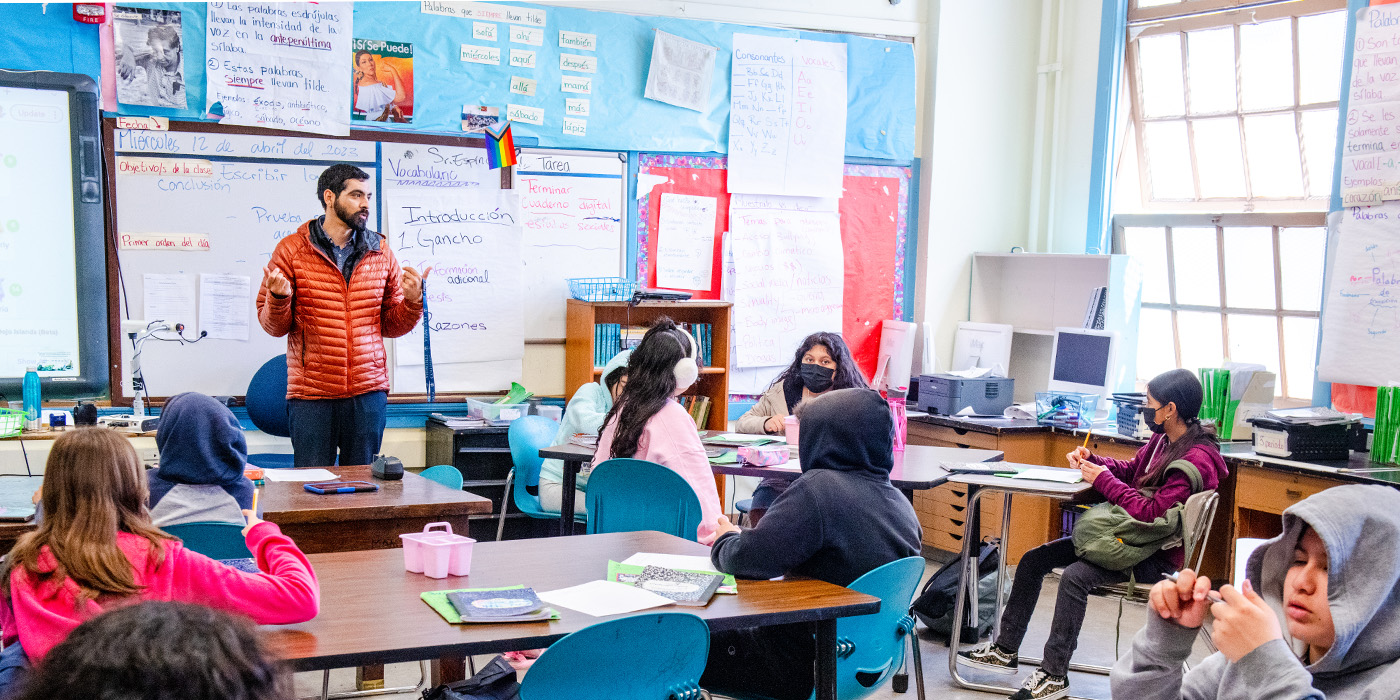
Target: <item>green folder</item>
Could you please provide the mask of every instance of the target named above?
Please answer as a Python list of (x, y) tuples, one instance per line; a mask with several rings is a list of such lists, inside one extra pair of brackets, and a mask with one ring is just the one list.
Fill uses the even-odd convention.
[[(458, 589), (425, 592), (420, 594), (421, 599), (448, 622), (452, 624), (461, 624), (481, 622), (490, 623), (508, 623), (514, 621), (509, 618), (501, 619), (463, 620), (447, 597), (449, 593), (460, 592), (472, 592), (505, 590), (526, 588), (522, 585), (488, 588)], [(548, 621), (558, 620), (560, 616), (557, 611), (551, 608), (546, 608), (551, 614)], [(527, 620), (537, 622), (541, 620)]]

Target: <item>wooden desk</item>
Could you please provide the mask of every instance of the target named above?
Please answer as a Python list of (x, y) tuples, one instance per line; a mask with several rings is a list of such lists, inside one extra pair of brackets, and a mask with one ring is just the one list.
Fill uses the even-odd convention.
[[(946, 482), (950, 474), (942, 467), (943, 463), (989, 462), (1002, 461), (1003, 454), (996, 450), (950, 448), (919, 445), (907, 445), (905, 451), (894, 453), (894, 466), (890, 475), (891, 483), (912, 497), (912, 491), (934, 488)], [(719, 475), (784, 478), (795, 479), (801, 475), (800, 460), (794, 459), (784, 465), (765, 467), (759, 467), (737, 463), (733, 464), (711, 464), (713, 472)]]
[[(564, 464), (561, 500), (561, 513), (573, 514), (575, 508), (577, 477), (583, 466), (593, 460), (595, 449), (568, 443), (541, 449), (539, 453), (543, 459), (560, 459)], [(573, 516), (559, 518), (558, 535), (563, 537), (572, 533)]]
[[(39, 489), (43, 480), (41, 476), (8, 476), (0, 476), (0, 509), (14, 509), (22, 511), (32, 509), (32, 494)], [(20, 536), (35, 529), (35, 524), (32, 519), (26, 522), (0, 522), (0, 556), (9, 551)]]
[(401, 548), (400, 534), (421, 530), (428, 523), (449, 522), (455, 532), (468, 533), (468, 516), (492, 512), (492, 501), (468, 492), (451, 489), (411, 472), (405, 473), (403, 480), (384, 481), (372, 478), (369, 466), (339, 466), (329, 468), (344, 480), (362, 480), (378, 484), (379, 491), (347, 494), (319, 495), (304, 491), (304, 482), (265, 482), (259, 504), (262, 518), (275, 523), (307, 553)]
[[(464, 656), (545, 647), (568, 634), (604, 620), (562, 608), (557, 622), (450, 625), (419, 598), (424, 591), (519, 585), (549, 591), (605, 578), (608, 559), (620, 561), (638, 552), (707, 555), (710, 548), (656, 531), (479, 543), (474, 548), (471, 576), (437, 580), (405, 571), (400, 551), (365, 551), (310, 555), (322, 591), (320, 614), (311, 621), (295, 625), (263, 627), (264, 638), (271, 651), (296, 671), (442, 658), (444, 666), (459, 662)], [(880, 599), (816, 580), (740, 581), (737, 596), (719, 595), (705, 608), (668, 607), (651, 610), (698, 614), (714, 630), (803, 622), (816, 625), (821, 698), (835, 699), (835, 619), (878, 612)]]

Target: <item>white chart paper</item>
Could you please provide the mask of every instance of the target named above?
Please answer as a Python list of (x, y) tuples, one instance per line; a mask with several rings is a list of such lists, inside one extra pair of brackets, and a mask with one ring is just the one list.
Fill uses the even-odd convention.
[(678, 289), (707, 290), (711, 288), (715, 223), (717, 208), (717, 198), (671, 193), (661, 193), (657, 250), (657, 283), (659, 287)]
[(728, 188), (731, 193), (841, 197), (847, 109), (846, 44), (744, 34), (734, 34), (728, 173)]
[(351, 71), (346, 67), (351, 47), (352, 3), (224, 2), (207, 4), (206, 56), (206, 106), (212, 114), (221, 115), (220, 123), (310, 132), (342, 136), (349, 134), (351, 107)]
[(1318, 368), (1318, 380), (1379, 387), (1400, 380), (1396, 358), (1400, 356), (1400, 227), (1400, 202), (1387, 202), (1379, 206), (1348, 208), (1338, 212), (1337, 234), (1329, 252), (1331, 263), (1322, 319), (1322, 340)]
[(730, 202), (730, 236), (735, 265), (734, 320), (737, 367), (770, 367), (790, 363), (793, 351), (808, 334), (819, 331), (839, 332), (843, 321), (844, 261), (837, 199), (733, 195)]

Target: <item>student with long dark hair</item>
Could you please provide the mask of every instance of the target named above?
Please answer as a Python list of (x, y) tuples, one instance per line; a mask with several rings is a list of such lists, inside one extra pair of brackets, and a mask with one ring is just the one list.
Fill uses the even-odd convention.
[(150, 601), (120, 608), (86, 621), (50, 652), (44, 664), (28, 679), (14, 700), (173, 700), (196, 697), (208, 700), (291, 700), (291, 678), (261, 644), (254, 626), (247, 620), (200, 605)]
[[(816, 332), (806, 337), (796, 350), (792, 363), (776, 378), (759, 401), (737, 420), (736, 430), (743, 433), (781, 435), (785, 433), (785, 417), (795, 413), (800, 402), (831, 391), (850, 388), (869, 388), (869, 384), (854, 361), (852, 354), (840, 335), (832, 332)], [(756, 525), (766, 511), (792, 481), (780, 478), (765, 478), (753, 492), (750, 522)]]
[(594, 460), (595, 465), (612, 458), (636, 458), (658, 463), (680, 474), (694, 490), (701, 504), (702, 516), (697, 532), (699, 542), (709, 544), (715, 536), (715, 525), (721, 509), (714, 478), (694, 421), (689, 414), (675, 399), (698, 379), (694, 340), (666, 316), (658, 318), (628, 358), (626, 383), (606, 417)]
[[(1154, 435), (1130, 460), (1122, 461), (1093, 454), (1085, 447), (1077, 448), (1066, 457), (1107, 501), (1122, 508), (1135, 520), (1149, 524), (1194, 493), (1189, 471), (1198, 473), (1202, 490), (1213, 490), (1228, 473), (1212, 433), (1202, 425), (1198, 417), (1204, 392), (1195, 374), (1180, 368), (1159, 375), (1148, 383), (1144, 417)], [(1011, 698), (1015, 700), (1052, 700), (1068, 695), (1068, 669), (1084, 618), (1089, 592), (1098, 586), (1130, 580), (1128, 571), (1112, 571), (1079, 558), (1071, 538), (1063, 538), (1028, 551), (1019, 561), (997, 640), (958, 655), (959, 663), (1010, 675), (1018, 669), (1018, 650), (1039, 597), (1043, 578), (1054, 568), (1063, 567), (1050, 635), (1045, 645), (1042, 665)], [(1134, 566), (1131, 572), (1138, 582), (1154, 582), (1183, 566), (1184, 553), (1181, 547), (1160, 550)]]
[(247, 509), (244, 537), (257, 562), (259, 573), (246, 573), (186, 549), (179, 540), (153, 526), (148, 509), (148, 486), (139, 458), (126, 437), (102, 428), (85, 428), (64, 434), (55, 441), (46, 463), (42, 492), (43, 520), (36, 530), (21, 536), (0, 566), (0, 625), (6, 656), (13, 645), (41, 670), (47, 653), (85, 620), (108, 610), (146, 600), (190, 601), (249, 616), (259, 624), (288, 624), (309, 620), (319, 612), (319, 586), (310, 564), (299, 548), (272, 523), (263, 522)]

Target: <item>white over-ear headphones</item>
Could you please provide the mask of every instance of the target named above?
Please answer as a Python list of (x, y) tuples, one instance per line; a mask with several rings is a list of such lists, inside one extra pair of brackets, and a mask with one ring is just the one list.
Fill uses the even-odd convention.
[(689, 341), (689, 349), (687, 355), (679, 360), (674, 367), (674, 374), (677, 385), (676, 392), (678, 393), (694, 384), (699, 377), (699, 370), (696, 360), (697, 344), (693, 336), (678, 324), (675, 329)]

